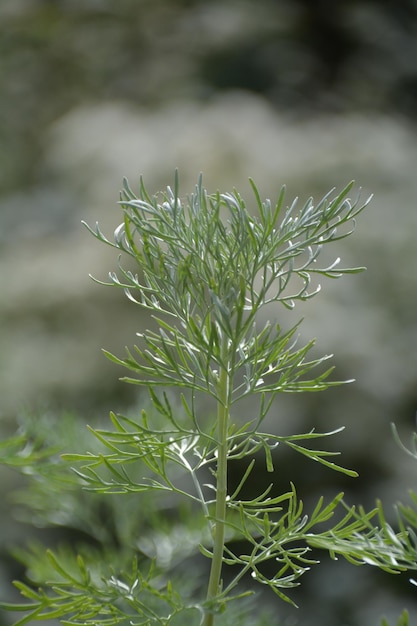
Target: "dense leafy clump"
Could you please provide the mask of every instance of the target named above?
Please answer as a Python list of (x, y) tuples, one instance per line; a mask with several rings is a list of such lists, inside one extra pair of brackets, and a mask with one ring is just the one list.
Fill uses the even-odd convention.
[[(340, 258), (321, 264), (322, 250), (352, 234), (356, 218), (368, 203), (349, 199), (352, 183), (335, 196), (332, 191), (316, 204), (310, 199), (300, 209), (296, 201), (286, 207), (284, 187), (275, 202), (263, 201), (253, 181), (254, 206), (249, 209), (238, 192), (207, 194), (200, 178), (194, 192), (186, 198), (180, 197), (177, 175), (174, 188), (150, 197), (142, 181), (137, 196), (125, 181), (120, 201), (123, 219), (109, 240), (97, 226), (88, 229), (100, 241), (120, 251), (118, 272), (110, 272), (107, 284), (121, 289), (132, 302), (150, 312), (155, 329), (139, 332), (137, 345), (126, 349), (125, 356), (105, 355), (129, 372), (122, 380), (148, 389), (150, 405), (134, 417), (111, 413), (112, 429), (90, 428), (98, 445), (87, 452), (65, 454), (63, 462), (75, 466), (74, 481), (93, 493), (134, 498), (138, 512), (144, 503), (153, 510), (153, 523), (158, 526), (158, 514), (168, 500), (182, 509), (181, 532), (175, 535), (175, 525), (160, 525), (159, 533), (136, 539), (127, 569), (117, 571), (93, 554), (74, 556), (48, 551), (43, 558), (45, 570), (36, 582), (39, 588), (15, 583), (30, 604), (14, 606), (16, 610), (29, 612), (19, 623), (57, 618), (75, 626), (82, 624), (201, 624), (226, 623), (234, 614), (235, 601), (253, 593), (244, 582), (248, 576), (292, 604), (291, 592), (304, 573), (319, 562), (311, 548), (321, 548), (356, 565), (367, 563), (394, 574), (414, 565), (417, 550), (404, 523), (396, 534), (387, 522), (381, 504), (371, 511), (345, 505), (342, 492), (327, 501), (321, 496), (310, 512), (306, 510), (289, 475), (288, 488), (277, 496), (273, 490), (275, 449), (281, 444), (329, 468), (355, 477), (356, 473), (335, 462), (335, 453), (316, 447), (317, 441), (340, 431), (281, 434), (264, 432), (263, 422), (280, 393), (318, 392), (342, 383), (332, 378), (333, 368), (324, 366), (329, 356), (311, 357), (314, 339), (300, 346), (297, 336), (300, 321), (285, 330), (279, 323), (261, 322), (260, 313), (267, 308), (279, 317), (280, 305), (288, 309), (319, 294), (322, 278), (338, 278), (364, 269), (340, 267)], [(182, 561), (199, 552), (211, 562), (207, 584), (182, 585)], [(243, 492), (258, 457), (262, 455), (272, 483), (249, 500)], [(242, 475), (233, 490), (228, 487), (228, 464), (233, 460), (247, 460)], [(22, 441), (18, 438), (9, 442), (11, 449)], [(257, 400), (246, 414), (249, 398)]]

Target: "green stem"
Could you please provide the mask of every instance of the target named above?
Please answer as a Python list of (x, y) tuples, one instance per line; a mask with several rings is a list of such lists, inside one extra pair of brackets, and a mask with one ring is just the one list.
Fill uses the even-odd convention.
[[(222, 355), (224, 365), (219, 372), (219, 391), (217, 413), (217, 423), (218, 439), (217, 450), (216, 493), (215, 518), (213, 526), (213, 554), (207, 594), (207, 604), (212, 603), (221, 591), (221, 576), (224, 547), (226, 512), (227, 490), (227, 438), (230, 410), (230, 376), (228, 358), (227, 339), (223, 339)], [(201, 626), (213, 626), (214, 620), (214, 612), (208, 611)]]

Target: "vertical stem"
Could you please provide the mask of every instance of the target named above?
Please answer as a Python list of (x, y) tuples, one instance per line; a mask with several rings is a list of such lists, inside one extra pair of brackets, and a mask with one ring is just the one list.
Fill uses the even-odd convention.
[[(221, 589), (221, 579), (222, 561), (224, 548), (227, 490), (227, 436), (229, 420), (230, 402), (230, 378), (228, 356), (227, 338), (223, 338), (222, 355), (222, 361), (224, 365), (219, 372), (219, 397), (217, 409), (217, 430), (218, 434), (217, 453), (216, 490), (215, 519), (213, 530), (214, 535), (213, 552), (207, 595), (207, 602), (214, 600)], [(201, 626), (213, 626), (215, 615), (211, 612), (207, 612)]]

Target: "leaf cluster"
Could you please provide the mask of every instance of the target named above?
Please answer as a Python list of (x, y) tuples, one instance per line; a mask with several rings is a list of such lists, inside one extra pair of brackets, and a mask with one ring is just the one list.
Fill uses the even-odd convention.
[[(101, 624), (109, 626), (124, 622), (140, 626), (197, 623), (207, 626), (234, 601), (252, 593), (241, 584), (247, 575), (286, 602), (294, 603), (289, 594), (304, 573), (318, 562), (311, 550), (323, 549), (336, 559), (340, 555), (355, 565), (369, 564), (393, 573), (415, 566), (417, 541), (408, 526), (412, 513), (404, 513), (398, 533), (387, 523), (381, 504), (371, 511), (345, 504), (342, 492), (325, 502), (321, 496), (309, 514), (289, 477), (289, 490), (276, 496), (272, 484), (249, 500), (243, 495), (258, 458), (262, 457), (272, 477), (277, 450), (282, 445), (323, 466), (353, 477), (357, 474), (334, 461), (336, 454), (318, 447), (316, 442), (342, 430), (285, 434), (263, 432), (261, 426), (278, 394), (322, 390), (341, 382), (330, 379), (332, 368), (322, 367), (328, 357), (310, 357), (314, 341), (298, 346), (299, 321), (286, 331), (279, 324), (261, 323), (259, 313), (270, 304), (290, 308), (315, 296), (321, 290), (317, 278), (337, 278), (364, 268), (339, 268), (339, 259), (321, 265), (319, 257), (323, 248), (352, 234), (357, 216), (367, 204), (349, 200), (352, 183), (333, 197), (331, 191), (316, 205), (311, 198), (299, 209), (296, 201), (284, 206), (284, 187), (275, 204), (262, 199), (253, 181), (254, 210), (250, 212), (239, 192), (207, 194), (200, 177), (193, 194), (180, 199), (177, 175), (172, 189), (151, 198), (142, 181), (137, 197), (125, 180), (120, 202), (124, 218), (110, 241), (97, 226), (89, 231), (100, 241), (119, 250), (119, 273), (110, 272), (107, 284), (122, 289), (129, 299), (152, 314), (158, 330), (138, 333), (139, 342), (121, 358), (105, 352), (108, 357), (131, 373), (122, 380), (148, 388), (151, 409), (143, 409), (138, 419), (111, 412), (112, 429), (89, 427), (95, 443), (90, 450), (63, 454), (64, 464), (73, 464), (77, 484), (98, 495), (131, 496), (129, 501), (153, 508), (155, 523), (169, 500), (173, 508), (185, 503), (190, 545), (178, 540), (184, 561), (197, 549), (212, 562), (205, 599), (198, 593), (198, 601), (174, 588), (169, 579), (178, 574), (181, 555), (170, 547), (176, 541), (175, 526), (161, 528), (136, 540), (135, 549), (144, 559), (134, 558), (129, 574), (107, 569), (96, 573), (93, 560), (60, 558), (52, 551), (46, 555), (51, 574), (37, 592), (21, 582), (16, 585), (30, 603), (14, 609), (30, 611), (19, 623), (61, 617), (66, 625)], [(235, 459), (248, 461), (233, 493), (227, 488), (228, 464)], [(242, 400), (257, 398), (258, 411), (242, 418)], [(215, 403), (214, 415), (201, 410), (201, 399)], [(222, 571), (234, 567), (231, 579), (224, 582)], [(171, 386), (179, 392), (174, 401), (166, 391)]]
[[(352, 183), (333, 199), (330, 192), (316, 206), (310, 198), (298, 211), (296, 201), (284, 208), (285, 188), (281, 190), (275, 205), (269, 200), (263, 201), (252, 180), (257, 217), (250, 213), (238, 192), (209, 195), (203, 187), (201, 176), (193, 194), (185, 201), (180, 201), (177, 176), (174, 191), (170, 188), (160, 197), (149, 197), (142, 180), (138, 198), (125, 181), (120, 203), (124, 214), (123, 222), (116, 228), (113, 241), (106, 238), (97, 225), (90, 231), (101, 241), (121, 251), (119, 274), (110, 271), (108, 284), (122, 288), (130, 299), (151, 312), (159, 327), (157, 332), (138, 333), (141, 345), (126, 350), (126, 358), (118, 358), (106, 352), (107, 356), (134, 373), (136, 377), (124, 377), (127, 382), (144, 385), (171, 385), (208, 393), (218, 400), (216, 372), (227, 365), (221, 348), (223, 339), (227, 339), (233, 374), (241, 372), (245, 379), (233, 391), (234, 399), (241, 399), (255, 392), (324, 390), (331, 383), (327, 381), (331, 368), (310, 381), (303, 377), (329, 357), (305, 360), (315, 341), (300, 348), (295, 346), (298, 324), (286, 332), (269, 322), (258, 331), (256, 322), (260, 310), (273, 302), (292, 309), (297, 301), (304, 301), (319, 293), (320, 285), (311, 286), (315, 276), (335, 278), (360, 271), (364, 268), (339, 268), (339, 257), (328, 265), (320, 266), (318, 258), (323, 246), (347, 237), (353, 231), (356, 217), (368, 203), (351, 202), (348, 196)], [(123, 268), (121, 260), (125, 255), (134, 259), (141, 273)]]
[[(369, 512), (361, 508), (349, 507), (343, 503), (343, 493), (339, 493), (327, 503), (320, 497), (312, 513), (307, 514), (293, 484), (290, 490), (278, 496), (271, 495), (273, 483), (262, 493), (250, 500), (241, 499), (241, 494), (253, 470), (260, 452), (264, 453), (267, 470), (272, 474), (274, 470), (272, 451), (277, 444), (285, 444), (303, 455), (332, 469), (355, 477), (356, 473), (328, 460), (337, 453), (311, 448), (304, 443), (334, 434), (313, 432), (284, 437), (257, 432), (231, 431), (227, 439), (229, 460), (252, 458), (234, 492), (227, 496), (228, 517), (226, 521), (227, 541), (223, 564), (240, 566), (238, 573), (217, 598), (217, 602), (225, 602), (235, 598), (233, 591), (249, 572), (254, 580), (268, 586), (283, 600), (293, 603), (287, 592), (299, 584), (299, 578), (319, 561), (310, 556), (311, 548), (319, 548), (328, 551), (332, 557), (342, 556), (355, 565), (366, 563), (393, 573), (406, 569), (414, 557), (411, 551), (407, 529), (396, 534), (387, 522), (381, 505)], [(216, 471), (216, 446), (212, 438), (204, 439), (179, 424), (168, 411), (169, 403), (165, 396), (164, 406), (152, 390), (153, 399), (173, 420), (172, 427), (165, 430), (151, 430), (149, 415), (143, 413), (141, 423), (119, 415), (111, 414), (115, 431), (98, 430), (93, 432), (110, 451), (106, 454), (77, 454), (65, 455), (67, 459), (83, 465), (77, 472), (90, 490), (107, 493), (140, 493), (152, 491), (161, 494), (175, 494), (196, 504), (212, 529), (217, 520), (215, 516), (216, 486), (213, 481)], [(200, 551), (209, 558), (213, 558), (211, 535), (200, 530)], [(272, 579), (262, 574), (265, 563), (276, 563), (276, 573)], [(341, 519), (331, 526), (330, 521), (341, 506), (345, 512)], [(234, 544), (241, 545), (242, 541), (248, 546), (248, 553), (235, 553)], [(184, 488), (184, 476), (189, 477), (188, 490)], [(142, 469), (131, 469), (136, 464)]]
[(151, 568), (145, 573), (143, 567), (139, 569), (137, 560), (133, 559), (130, 572), (114, 574), (110, 566), (102, 573), (92, 559), (87, 565), (81, 556), (66, 554), (60, 558), (50, 550), (46, 554), (50, 572), (47, 591), (41, 588), (36, 590), (24, 583), (17, 582), (16, 586), (29, 603), (19, 604), (2, 603), (3, 608), (14, 611), (25, 611), (26, 615), (16, 622), (14, 626), (21, 626), (33, 620), (50, 620), (58, 617), (69, 626), (94, 625), (99, 623), (105, 626), (115, 626), (119, 624), (135, 624), (139, 626), (167, 626), (174, 623), (179, 615), (186, 625), (188, 616), (196, 607), (184, 605), (184, 600), (174, 591), (170, 582), (163, 582)]

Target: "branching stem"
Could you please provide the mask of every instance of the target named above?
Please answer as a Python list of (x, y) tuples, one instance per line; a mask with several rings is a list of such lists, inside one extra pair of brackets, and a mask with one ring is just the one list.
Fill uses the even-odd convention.
[[(209, 605), (221, 591), (221, 577), (223, 554), (224, 550), (227, 492), (227, 460), (228, 456), (227, 437), (230, 409), (230, 372), (228, 354), (228, 339), (223, 337), (222, 350), (222, 357), (221, 361), (224, 365), (219, 372), (219, 388), (217, 412), (217, 430), (218, 434), (216, 484), (215, 520), (213, 526), (213, 555), (207, 593), (207, 601)], [(214, 620), (214, 612), (208, 611), (201, 626), (213, 626)]]

